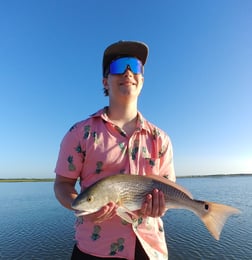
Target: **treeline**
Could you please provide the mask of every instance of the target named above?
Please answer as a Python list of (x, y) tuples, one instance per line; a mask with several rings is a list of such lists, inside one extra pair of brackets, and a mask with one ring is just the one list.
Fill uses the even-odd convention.
[(54, 180), (54, 178), (12, 178), (8, 179), (0, 179), (0, 182), (53, 182)]

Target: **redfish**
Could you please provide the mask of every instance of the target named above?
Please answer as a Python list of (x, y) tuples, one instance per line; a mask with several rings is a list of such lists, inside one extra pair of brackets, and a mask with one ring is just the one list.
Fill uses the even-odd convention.
[(141, 209), (141, 207), (146, 195), (152, 193), (153, 189), (161, 190), (164, 194), (167, 209), (186, 209), (191, 211), (199, 217), (205, 225), (213, 237), (217, 240), (219, 240), (221, 232), (226, 221), (229, 216), (241, 213), (238, 209), (227, 205), (193, 199), (191, 193), (181, 186), (163, 177), (151, 175), (152, 176), (146, 176), (123, 174), (117, 174), (100, 180), (86, 189), (78, 195), (72, 204), (72, 208), (76, 211), (76, 216), (86, 215), (95, 212), (108, 203), (112, 201), (118, 204), (117, 215), (128, 222), (133, 224), (133, 218), (129, 216), (136, 216), (135, 211)]

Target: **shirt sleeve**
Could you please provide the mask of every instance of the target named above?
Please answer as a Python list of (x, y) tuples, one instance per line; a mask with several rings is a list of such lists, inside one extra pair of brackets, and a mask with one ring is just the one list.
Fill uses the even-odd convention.
[(55, 173), (62, 176), (74, 179), (76, 179), (80, 176), (81, 170), (82, 169), (85, 158), (85, 149), (83, 148), (83, 144), (81, 144), (81, 137), (80, 139), (81, 134), (78, 125), (72, 127), (64, 137), (61, 143), (57, 162), (56, 164)]
[(174, 182), (176, 181), (176, 177), (175, 172), (173, 160), (173, 149), (171, 141), (169, 137), (165, 134), (163, 138), (163, 140), (161, 148), (159, 152), (160, 160), (160, 162), (159, 175), (163, 176)]

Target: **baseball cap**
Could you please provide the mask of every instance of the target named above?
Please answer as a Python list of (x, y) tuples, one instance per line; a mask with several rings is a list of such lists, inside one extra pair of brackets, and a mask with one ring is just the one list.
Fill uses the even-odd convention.
[(105, 77), (105, 73), (106, 69), (111, 62), (112, 61), (117, 58), (122, 57), (135, 57), (139, 59), (142, 63), (142, 65), (144, 65), (147, 59), (148, 53), (148, 47), (145, 43), (136, 41), (120, 41), (110, 45), (105, 49), (103, 57), (103, 64), (102, 62), (103, 70), (103, 77)]

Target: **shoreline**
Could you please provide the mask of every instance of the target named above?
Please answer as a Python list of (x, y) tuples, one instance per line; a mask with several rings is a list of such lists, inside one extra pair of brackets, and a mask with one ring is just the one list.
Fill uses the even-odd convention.
[(52, 178), (11, 178), (7, 179), (7, 178), (5, 179), (0, 179), (0, 183), (13, 182), (52, 182), (56, 179)]
[[(5, 183), (10, 182), (8, 183), (17, 182), (54, 182), (55, 178), (5, 178), (1, 178), (0, 181), (0, 183)], [(193, 175), (177, 176), (176, 175), (177, 179), (182, 178), (201, 178), (214, 177), (218, 178), (219, 177), (227, 177), (244, 176), (252, 176), (252, 173), (239, 173), (237, 174), (221, 174), (203, 175)]]

